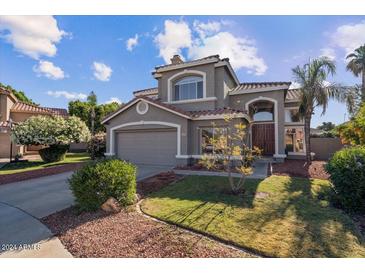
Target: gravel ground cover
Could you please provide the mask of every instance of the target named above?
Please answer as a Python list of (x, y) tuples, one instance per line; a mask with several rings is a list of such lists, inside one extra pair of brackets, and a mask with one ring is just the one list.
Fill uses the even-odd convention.
[(274, 163), (272, 166), (272, 174), (275, 175), (289, 176), (307, 178), (328, 179), (330, 175), (326, 172), (324, 167), (327, 162), (325, 161), (314, 161), (309, 165), (303, 160), (285, 160), (285, 163)]
[(154, 258), (165, 257), (253, 257), (249, 254), (226, 246), (214, 241), (184, 231), (174, 226), (164, 224), (145, 217), (133, 210), (123, 211), (117, 214), (113, 214), (109, 215), (101, 211), (90, 213), (85, 213), (77, 214), (74, 208), (70, 208), (41, 219), (58, 237), (71, 254), (76, 257), (150, 257)]

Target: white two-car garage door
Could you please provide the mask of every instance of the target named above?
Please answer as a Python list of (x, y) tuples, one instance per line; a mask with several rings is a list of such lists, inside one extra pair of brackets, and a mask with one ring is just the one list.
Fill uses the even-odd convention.
[(117, 154), (119, 158), (129, 161), (136, 164), (163, 165), (174, 166), (176, 162), (177, 146), (177, 134), (176, 129), (163, 129), (159, 130), (143, 130), (125, 131), (117, 133)]

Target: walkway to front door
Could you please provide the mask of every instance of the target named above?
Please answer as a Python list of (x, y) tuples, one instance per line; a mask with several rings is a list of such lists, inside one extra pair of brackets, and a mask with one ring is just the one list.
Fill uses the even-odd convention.
[(263, 150), (262, 154), (265, 155), (273, 155), (275, 152), (275, 132), (274, 123), (265, 123), (263, 124), (252, 124), (252, 145), (258, 147)]

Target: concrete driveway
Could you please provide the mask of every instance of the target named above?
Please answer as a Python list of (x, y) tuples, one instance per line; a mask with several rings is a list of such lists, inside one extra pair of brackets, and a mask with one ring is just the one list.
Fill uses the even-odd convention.
[[(71, 255), (64, 248), (61, 243), (38, 219), (69, 207), (74, 204), (74, 199), (67, 180), (72, 174), (72, 172), (65, 173), (28, 180), (10, 184), (0, 185), (0, 247), (3, 245), (27, 245), (28, 249), (20, 251), (18, 247), (14, 250), (0, 250), (0, 257), (70, 257)], [(152, 176), (161, 172), (170, 170), (170, 167), (163, 166), (139, 165), (137, 171), (137, 180)]]

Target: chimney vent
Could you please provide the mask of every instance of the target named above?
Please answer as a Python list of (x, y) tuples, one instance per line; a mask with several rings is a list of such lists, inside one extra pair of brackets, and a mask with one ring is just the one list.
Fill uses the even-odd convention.
[(171, 60), (171, 64), (175, 64), (174, 65), (183, 63), (183, 61), (180, 56), (176, 54), (176, 55), (173, 56), (170, 60)]

